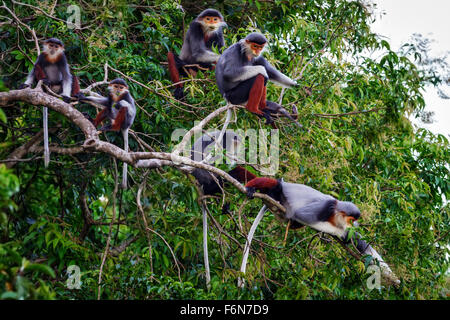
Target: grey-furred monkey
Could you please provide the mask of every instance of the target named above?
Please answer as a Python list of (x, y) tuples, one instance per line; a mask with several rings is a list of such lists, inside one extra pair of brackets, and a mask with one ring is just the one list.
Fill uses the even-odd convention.
[(217, 63), (216, 70), (216, 82), (221, 93), (226, 100), (235, 105), (244, 104), (249, 111), (258, 115), (265, 117), (268, 123), (273, 125), (273, 121), (272, 116), (282, 115), (287, 117), (295, 123), (298, 127), (303, 128), (296, 120), (296, 109), (294, 109), (294, 118), (280, 105), (274, 102), (266, 100), (266, 89), (267, 79), (284, 87), (288, 87), (297, 86), (296, 82), (274, 68), (262, 55), (262, 53), (268, 41), (263, 34), (254, 32), (225, 50), (220, 57)]
[[(224, 179), (221, 177), (207, 170), (199, 168), (193, 168), (191, 173), (197, 180), (203, 191), (204, 195), (217, 195), (223, 193), (224, 183)], [(216, 143), (220, 137), (221, 131), (217, 130), (211, 132), (207, 132), (198, 139), (195, 142), (191, 151), (191, 159), (195, 161), (203, 161), (211, 155), (212, 151), (216, 148)], [(223, 135), (219, 150), (223, 148), (231, 159), (234, 157), (238, 158), (238, 149), (242, 144), (242, 138), (235, 132), (231, 130), (226, 130)], [(237, 166), (235, 168), (227, 172), (231, 176), (242, 183), (246, 183), (256, 176), (239, 166)], [(225, 203), (222, 209), (222, 213), (225, 214), (229, 212), (229, 203)], [(212, 164), (223, 153), (221, 153), (210, 159), (207, 163)], [(233, 159), (234, 162), (239, 159)]]
[[(89, 96), (80, 98), (81, 101), (85, 100), (94, 102), (102, 105), (105, 107), (97, 116), (93, 121), (94, 126), (97, 127), (103, 120), (107, 119), (111, 120), (109, 124), (103, 126), (99, 131), (121, 131), (124, 139), (124, 149), (127, 153), (129, 148), (128, 141), (128, 131), (134, 121), (136, 114), (136, 109), (135, 102), (129, 91), (127, 83), (122, 78), (118, 78), (111, 81), (108, 86), (109, 93), (108, 97), (99, 97)], [(127, 187), (127, 163), (123, 163), (122, 189)]]
[(183, 84), (179, 83), (180, 76), (187, 76), (186, 71), (195, 76), (198, 70), (197, 66), (184, 67), (188, 65), (197, 65), (202, 68), (209, 69), (213, 69), (220, 56), (212, 51), (213, 46), (217, 47), (220, 52), (224, 45), (223, 30), (226, 24), (221, 13), (214, 9), (206, 9), (199, 14), (191, 23), (188, 30), (185, 35), (183, 45), (179, 57), (172, 52), (168, 52), (168, 66), (171, 79), (173, 83), (177, 83), (174, 94), (177, 99), (181, 99), (184, 95), (183, 88)]
[(307, 225), (317, 230), (342, 238), (345, 236), (347, 227), (354, 221), (360, 218), (360, 211), (357, 206), (350, 202), (340, 201), (329, 195), (324, 194), (308, 186), (302, 184), (290, 183), (271, 178), (258, 177), (248, 182), (245, 186), (249, 195), (251, 198), (256, 189), (267, 194), (282, 204), (286, 209), (286, 218), (291, 220), (291, 228), (298, 228)]
[(58, 38), (51, 38), (44, 41), (42, 52), (38, 57), (32, 69), (28, 75), (26, 80), (19, 88), (31, 87), (36, 82), (42, 80), (44, 84), (57, 94), (61, 94), (65, 102), (70, 102), (70, 97), (73, 96), (78, 97), (80, 90), (77, 77), (72, 75), (64, 52), (64, 45)]
[[(305, 185), (285, 182), (281, 179), (277, 180), (272, 178), (256, 177), (248, 182), (245, 186), (249, 197), (252, 198), (256, 189), (268, 195), (281, 204), (286, 208), (286, 213), (285, 218), (290, 220), (290, 228), (295, 229), (307, 225), (316, 230), (336, 236), (347, 244), (351, 241), (353, 241), (358, 252), (362, 255), (371, 255), (374, 259), (371, 263), (378, 262), (383, 272), (395, 276), (390, 268), (374, 248), (360, 237), (362, 236), (355, 232), (352, 238), (349, 237), (348, 228), (360, 218), (361, 214), (357, 206), (351, 202), (338, 200), (330, 195), (325, 194), (315, 189)], [(401, 283), (397, 278), (395, 284)]]
[[(44, 41), (42, 51), (38, 57), (32, 69), (29, 73), (25, 82), (19, 86), (19, 89), (30, 87), (36, 82), (41, 81), (54, 92), (62, 95), (63, 100), (67, 103), (71, 100), (70, 96), (78, 97), (80, 94), (80, 89), (78, 79), (76, 76), (72, 75), (64, 51), (64, 45), (58, 38), (50, 38)], [(44, 106), (43, 113), (44, 145), (44, 159), (45, 167), (47, 167), (49, 162), (48, 129), (48, 108)]]

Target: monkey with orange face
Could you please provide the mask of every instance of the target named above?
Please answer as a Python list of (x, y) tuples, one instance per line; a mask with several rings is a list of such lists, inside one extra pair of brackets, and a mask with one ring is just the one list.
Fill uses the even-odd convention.
[(221, 56), (217, 63), (216, 72), (216, 83), (223, 97), (230, 103), (238, 105), (242, 104), (246, 106), (247, 110), (266, 119), (268, 124), (274, 125), (272, 117), (284, 116), (293, 121), (299, 128), (303, 127), (296, 121), (297, 115), (297, 111), (294, 105), (293, 117), (280, 105), (266, 99), (266, 89), (267, 81), (269, 80), (285, 87), (297, 86), (297, 83), (273, 67), (262, 55), (266, 46), (268, 41), (264, 35), (260, 33), (255, 32), (248, 35), (243, 39), (226, 49)]
[[(86, 115), (93, 123), (96, 128), (104, 120), (109, 119), (110, 123), (103, 126), (100, 130), (103, 131), (121, 131), (124, 139), (124, 149), (127, 153), (129, 148), (128, 139), (128, 132), (134, 121), (136, 114), (136, 110), (135, 101), (129, 92), (128, 84), (122, 78), (117, 78), (109, 82), (108, 87), (109, 93), (108, 97), (97, 97), (91, 96), (85, 97), (84, 95), (79, 98), (80, 101), (91, 101), (103, 105), (105, 108), (98, 114), (93, 121), (88, 115)], [(127, 189), (127, 163), (123, 163), (123, 168), (122, 187)]]
[(182, 48), (179, 57), (172, 52), (168, 52), (168, 64), (170, 76), (173, 83), (177, 83), (174, 95), (178, 99), (184, 98), (183, 84), (178, 83), (180, 80), (180, 76), (187, 76), (186, 71), (192, 75), (195, 76), (199, 68), (195, 66), (184, 67), (190, 65), (197, 65), (202, 68), (209, 69), (213, 69), (215, 64), (220, 56), (212, 51), (212, 47), (217, 47), (219, 51), (224, 47), (223, 28), (226, 24), (222, 15), (219, 11), (212, 9), (206, 9), (198, 15), (196, 19), (192, 21), (185, 36)]
[(38, 57), (33, 68), (30, 72), (25, 82), (19, 87), (20, 89), (32, 86), (34, 82), (42, 80), (44, 84), (57, 94), (61, 94), (65, 102), (69, 102), (71, 96), (77, 97), (80, 93), (79, 83), (77, 77), (71, 74), (69, 66), (64, 51), (64, 45), (58, 38), (50, 38), (44, 41), (42, 53)]

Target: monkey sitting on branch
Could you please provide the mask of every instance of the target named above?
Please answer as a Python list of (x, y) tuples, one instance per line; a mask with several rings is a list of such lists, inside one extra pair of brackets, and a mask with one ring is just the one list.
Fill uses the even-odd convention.
[(295, 123), (300, 129), (303, 126), (297, 122), (297, 111), (294, 106), (292, 117), (281, 105), (266, 99), (266, 89), (267, 79), (285, 87), (297, 86), (296, 82), (274, 68), (262, 55), (267, 42), (266, 37), (260, 33), (254, 32), (225, 50), (218, 60), (216, 68), (216, 82), (220, 92), (225, 99), (230, 103), (236, 105), (245, 104), (247, 110), (257, 115), (265, 118), (268, 124), (274, 125), (273, 116), (285, 116)]
[[(44, 85), (57, 94), (61, 94), (64, 101), (68, 104), (71, 100), (70, 96), (79, 97), (80, 93), (80, 88), (78, 78), (71, 73), (64, 50), (64, 46), (60, 39), (54, 38), (50, 38), (44, 41), (42, 51), (38, 57), (32, 69), (29, 73), (25, 82), (19, 86), (19, 89), (30, 87), (36, 82), (42, 81)], [(46, 168), (48, 166), (50, 153), (48, 143), (48, 109), (44, 106), (43, 111), (44, 150), (44, 162)]]
[[(78, 100), (83, 101), (91, 101), (105, 107), (97, 116), (94, 120), (90, 119), (96, 128), (103, 120), (109, 119), (110, 123), (100, 128), (100, 131), (121, 131), (123, 136), (124, 144), (124, 149), (127, 153), (129, 150), (128, 137), (128, 131), (134, 121), (136, 114), (136, 109), (135, 102), (129, 91), (127, 83), (120, 77), (109, 82), (108, 87), (109, 93), (108, 97), (95, 97), (91, 96), (87, 97), (83, 96)], [(122, 188), (127, 188), (127, 163), (123, 163)]]
[[(281, 204), (286, 208), (286, 213), (284, 217), (278, 217), (282, 220), (289, 221), (289, 228), (293, 229), (300, 228), (306, 225), (318, 231), (324, 232), (335, 237), (347, 245), (354, 243), (355, 247), (359, 254), (364, 255), (368, 255), (372, 257), (372, 264), (378, 262), (383, 273), (397, 286), (400, 282), (388, 265), (371, 245), (364, 241), (359, 233), (355, 232), (351, 236), (347, 229), (353, 225), (360, 218), (361, 213), (358, 207), (351, 202), (338, 200), (330, 195), (324, 194), (317, 190), (302, 184), (290, 183), (285, 182), (281, 179), (277, 179), (260, 177), (256, 177), (248, 182), (245, 186), (249, 198), (253, 198), (253, 194), (257, 190), (268, 195)], [(258, 215), (252, 227), (253, 233), (261, 219), (266, 209), (265, 205)], [(245, 272), (246, 256), (241, 267), (241, 271)], [(249, 237), (246, 247), (248, 258), (248, 248), (250, 245), (251, 237)], [(240, 281), (240, 287), (243, 281)]]
[(180, 55), (178, 56), (172, 52), (168, 52), (168, 65), (171, 81), (177, 85), (174, 93), (175, 99), (182, 99), (184, 96), (183, 85), (180, 81), (180, 76), (188, 76), (188, 73), (194, 77), (199, 69), (213, 69), (215, 64), (220, 56), (211, 50), (214, 45), (219, 51), (224, 47), (223, 29), (226, 25), (223, 16), (219, 11), (212, 9), (207, 9), (202, 12), (192, 21), (186, 34), (184, 40)]

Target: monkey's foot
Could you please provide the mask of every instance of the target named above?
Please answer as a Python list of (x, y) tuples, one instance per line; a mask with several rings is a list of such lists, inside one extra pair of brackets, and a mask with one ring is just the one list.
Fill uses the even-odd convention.
[(266, 123), (265, 124), (269, 125), (273, 125), (274, 123), (274, 121), (272, 117), (271, 116), (270, 112), (263, 111), (262, 116), (266, 119)]
[(48, 87), (51, 87), (51, 82), (46, 78), (42, 79), (43, 86), (44, 85)]
[(19, 90), (24, 89), (30, 87), (28, 84), (22, 83), (24, 84), (19, 85), (18, 88)]
[(254, 193), (256, 192), (256, 188), (252, 187), (246, 187), (247, 195), (247, 196), (249, 199), (253, 199), (254, 197)]
[(92, 119), (92, 117), (86, 112), (82, 112), (83, 116), (87, 119), (92, 123), (94, 124), (94, 119)]
[(184, 92), (183, 87), (177, 87), (174, 92), (174, 97), (178, 100), (180, 100), (184, 99), (185, 95)]
[(227, 204), (226, 202), (222, 208), (222, 215), (226, 215), (230, 214), (229, 208), (230, 204), (230, 203), (227, 202)]
[(293, 229), (293, 230), (301, 228), (305, 226), (305, 225), (302, 224), (296, 221), (297, 220), (290, 219), (290, 222), (289, 229)]
[(87, 97), (82, 93), (80, 92), (76, 94), (75, 93), (74, 98), (75, 98), (80, 101), (87, 100)]
[(105, 125), (98, 130), (98, 132), (112, 131), (112, 125), (110, 124), (106, 125)]

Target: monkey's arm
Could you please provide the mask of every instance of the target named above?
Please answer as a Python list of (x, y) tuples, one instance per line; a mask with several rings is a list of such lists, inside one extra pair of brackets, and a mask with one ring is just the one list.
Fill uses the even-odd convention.
[(34, 83), (35, 77), (35, 72), (36, 64), (29, 73), (26, 80), (21, 86), (21, 88), (27, 87), (31, 87)]
[(33, 67), (29, 73), (26, 80), (23, 84), (19, 86), (19, 89), (22, 89), (26, 87), (31, 87), (34, 83), (36, 79), (37, 81), (46, 79), (46, 75), (41, 65), (43, 59), (41, 54), (36, 61)]
[(62, 94), (64, 101), (69, 102), (72, 90), (72, 85), (73, 79), (69, 69), (69, 66), (64, 56), (63, 55), (62, 60), (66, 62), (64, 62), (61, 69), (62, 76), (63, 88)]
[(85, 96), (78, 100), (83, 101), (91, 101), (95, 103), (100, 104), (104, 106), (106, 106), (108, 103), (108, 98), (104, 97)]
[(241, 61), (240, 54), (240, 46), (236, 46), (231, 52), (227, 52), (225, 58), (220, 62), (223, 66), (223, 76), (225, 80), (233, 82), (241, 82), (261, 74), (266, 78), (268, 78), (268, 75), (264, 66), (260, 65), (254, 65), (244, 66)]
[(269, 80), (280, 85), (288, 88), (297, 85), (296, 81), (288, 77), (273, 67), (266, 59), (261, 56), (261, 57), (257, 59), (256, 63), (263, 66), (266, 70), (268, 75)]
[(210, 63), (217, 62), (218, 58), (221, 56), (211, 51), (206, 47), (205, 43), (202, 29), (199, 23), (195, 22), (191, 26), (190, 30), (188, 32), (188, 36), (186, 37), (189, 42), (192, 52), (193, 58), (198, 62), (206, 63)]
[(294, 210), (292, 217), (287, 216), (287, 218), (292, 219), (298, 222), (309, 226), (316, 230), (340, 237), (343, 237), (345, 233), (345, 229), (339, 228), (333, 224), (331, 220), (335, 210), (336, 200), (328, 200), (326, 201), (317, 201), (301, 207)]
[(223, 33), (222, 28), (219, 33), (217, 35), (218, 40), (217, 41), (217, 45), (219, 52), (222, 52), (224, 48), (225, 45)]

